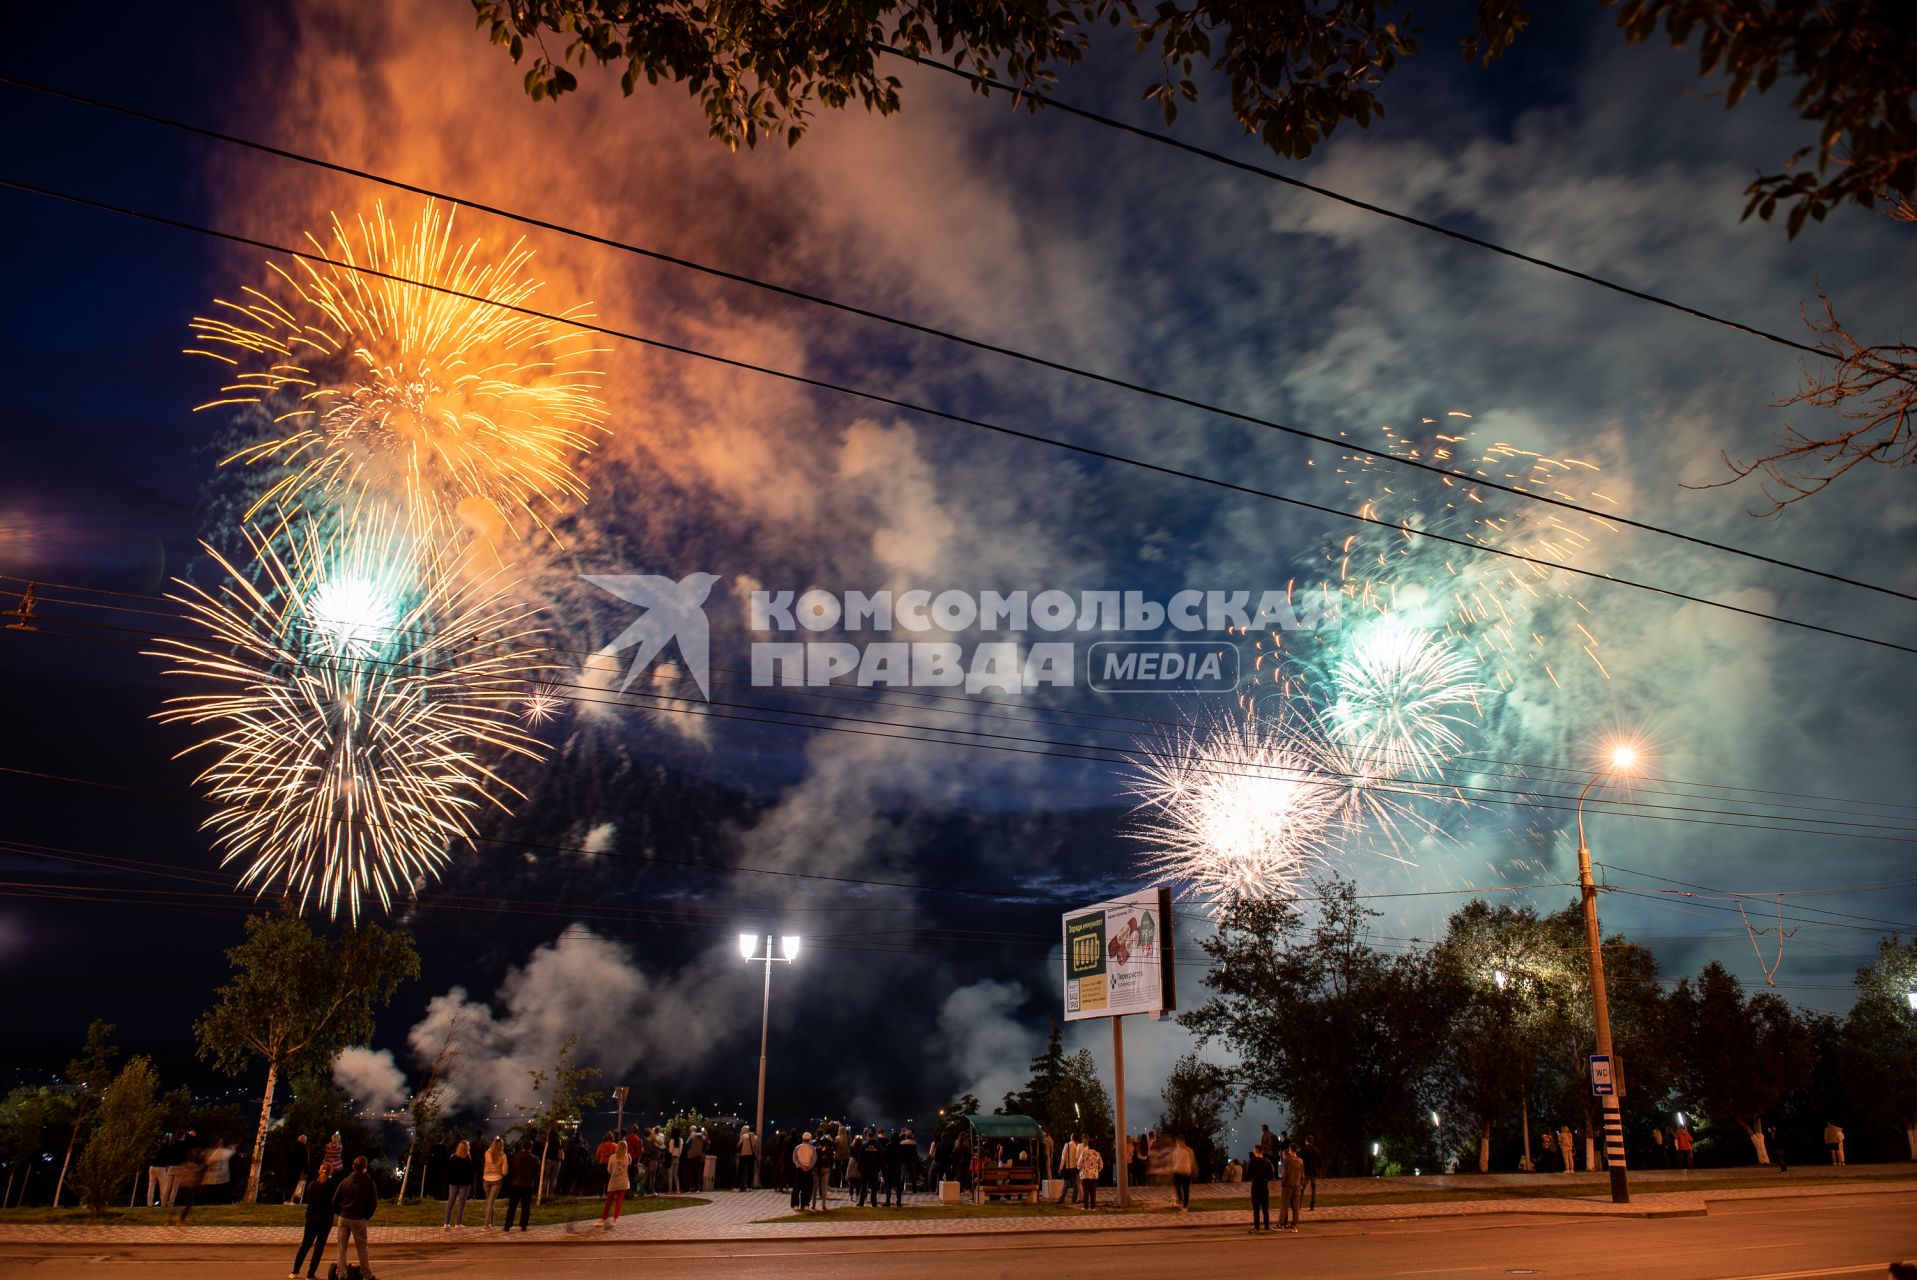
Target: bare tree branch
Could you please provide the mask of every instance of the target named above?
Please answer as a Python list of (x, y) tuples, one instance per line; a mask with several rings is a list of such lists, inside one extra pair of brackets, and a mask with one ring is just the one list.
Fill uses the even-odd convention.
[[(1747, 463), (1724, 457), (1733, 475), (1716, 483), (1686, 486), (1694, 488), (1719, 488), (1761, 473), (1769, 509), (1752, 513), (1768, 517), (1822, 490), (1863, 462), (1872, 462), (1897, 469), (1917, 464), (1917, 434), (1913, 430), (1913, 414), (1917, 414), (1917, 348), (1904, 342), (1863, 345), (1843, 327), (1828, 296), (1820, 290), (1821, 318), (1804, 311), (1805, 325), (1819, 336), (1818, 346), (1829, 354), (1831, 365), (1803, 369), (1804, 387), (1797, 394), (1771, 402), (1777, 408), (1808, 405), (1832, 411), (1847, 426), (1830, 435), (1813, 435), (1788, 424), (1772, 452)], [(1917, 221), (1910, 198), (1894, 195), (1889, 217)]]

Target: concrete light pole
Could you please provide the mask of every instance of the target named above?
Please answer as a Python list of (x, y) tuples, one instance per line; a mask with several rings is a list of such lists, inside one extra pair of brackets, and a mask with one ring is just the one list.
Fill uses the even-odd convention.
[(789, 935), (780, 938), (778, 952), (774, 950), (774, 936), (763, 936), (764, 955), (755, 955), (761, 935), (742, 933), (738, 936), (741, 958), (754, 963), (763, 963), (765, 967), (764, 990), (762, 1009), (762, 1027), (754, 1137), (759, 1150), (758, 1158), (754, 1162), (754, 1187), (763, 1187), (764, 1163), (766, 1154), (764, 1144), (770, 985), (773, 963), (794, 963), (799, 951), (801, 938)]
[[(1599, 782), (1614, 773), (1632, 768), (1636, 762), (1636, 752), (1627, 746), (1614, 749), (1610, 763), (1595, 773), (1578, 797), (1577, 812), (1579, 871), (1583, 915), (1588, 951), (1597, 1052), (1615, 1066), (1601, 944), (1590, 852), (1585, 835), (1583, 805), (1590, 792)], [(1618, 1098), (1614, 1092), (1601, 1095), (1605, 1151), (1614, 1203), (1629, 1203), (1627, 1161)]]

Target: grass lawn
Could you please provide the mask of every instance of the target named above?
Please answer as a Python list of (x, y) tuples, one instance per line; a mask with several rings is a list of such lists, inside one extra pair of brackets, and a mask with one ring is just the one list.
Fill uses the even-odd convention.
[[(161, 1226), (169, 1221), (172, 1211), (154, 1208), (113, 1208), (96, 1218), (83, 1208), (29, 1207), (0, 1211), (0, 1225), (57, 1223), (78, 1225)], [(194, 1206), (187, 1223), (196, 1226), (300, 1227), (304, 1222), (302, 1206), (223, 1204)], [(439, 1227), (444, 1220), (444, 1200), (409, 1201), (401, 1207), (383, 1200), (372, 1222), (376, 1226)], [(599, 1197), (564, 1197), (551, 1199), (533, 1209), (532, 1221), (536, 1225), (598, 1218), (603, 1202)], [(703, 1198), (652, 1196), (625, 1200), (622, 1216), (683, 1208), (706, 1203)], [(484, 1222), (484, 1201), (468, 1202), (465, 1219), (469, 1233)], [(496, 1220), (504, 1215), (503, 1197), (496, 1208)]]

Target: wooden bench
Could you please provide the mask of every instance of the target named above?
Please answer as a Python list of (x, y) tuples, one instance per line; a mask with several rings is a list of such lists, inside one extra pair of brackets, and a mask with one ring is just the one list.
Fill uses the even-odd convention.
[(1024, 1198), (1034, 1205), (1038, 1203), (1040, 1189), (1033, 1169), (1029, 1166), (989, 1167), (979, 1170), (974, 1188), (976, 1203), (982, 1204), (991, 1198), (1016, 1196)]

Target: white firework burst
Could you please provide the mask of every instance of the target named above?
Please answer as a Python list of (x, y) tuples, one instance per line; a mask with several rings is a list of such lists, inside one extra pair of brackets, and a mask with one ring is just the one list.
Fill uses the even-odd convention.
[(1434, 780), (1465, 743), (1458, 730), (1474, 722), (1487, 689), (1478, 682), (1476, 660), (1446, 637), (1387, 618), (1369, 626), (1331, 662), (1329, 700), (1324, 716), (1353, 770), (1378, 782), (1409, 783)]
[(1150, 871), (1181, 881), (1219, 908), (1233, 900), (1268, 898), (1296, 891), (1339, 831), (1348, 788), (1344, 779), (1324, 770), (1323, 741), (1306, 719), (1288, 710), (1273, 718), (1251, 713), (1178, 728), (1143, 746), (1126, 789), (1139, 800), (1139, 822), (1132, 836), (1148, 845)]
[(245, 572), (206, 548), (227, 579), (212, 593), (183, 582), (179, 602), (205, 639), (160, 638), (153, 653), (170, 661), (169, 671), (212, 688), (171, 698), (157, 719), (205, 728), (211, 735), (189, 749), (215, 755), (197, 779), (216, 808), (206, 823), (227, 864), (242, 863), (240, 883), (262, 897), (272, 891), (356, 919), (366, 896), (390, 911), (394, 899), (443, 871), (452, 844), (473, 837), (477, 813), (518, 793), (494, 771), (508, 755), (539, 759), (543, 745), (520, 728), (514, 710), (530, 678), (543, 671), (528, 608), (510, 602), (500, 579), (467, 581), (414, 537), (403, 519), (357, 514), (326, 528), (315, 517), (283, 522), (268, 536), (246, 529), (254, 560)]

